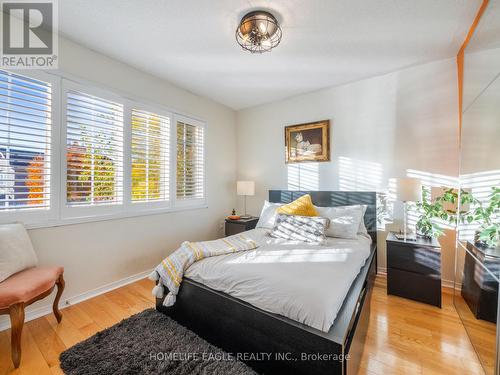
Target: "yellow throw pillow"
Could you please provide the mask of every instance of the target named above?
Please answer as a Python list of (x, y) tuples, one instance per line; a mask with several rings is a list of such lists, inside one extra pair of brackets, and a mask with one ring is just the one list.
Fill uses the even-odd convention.
[(312, 202), (311, 198), (312, 197), (308, 194), (302, 196), (294, 201), (288, 204), (282, 206), (277, 209), (277, 212), (281, 214), (295, 215), (304, 216), (318, 216), (317, 212)]

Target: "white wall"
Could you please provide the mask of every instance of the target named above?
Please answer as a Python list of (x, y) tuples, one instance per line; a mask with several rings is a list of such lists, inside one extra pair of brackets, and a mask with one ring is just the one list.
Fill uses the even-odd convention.
[[(234, 185), (235, 177), (235, 113), (231, 109), (205, 98), (193, 94), (164, 81), (61, 38), (59, 68), (66, 74), (70, 74), (123, 94), (129, 94), (148, 102), (161, 104), (190, 115), (203, 119), (207, 122), (206, 153), (207, 199), (209, 208), (171, 213), (32, 230), (29, 231), (41, 265), (55, 264), (65, 266), (66, 289), (63, 300), (130, 276), (153, 268), (184, 240), (213, 239), (221, 234), (220, 224), (235, 203)], [(53, 295), (34, 305), (31, 310), (51, 305)]]
[(500, 160), (499, 143), (500, 135), (500, 48), (465, 53), (464, 72), (464, 101), (462, 126), (461, 163), (461, 175), (467, 175), (476, 174), (482, 172), (490, 173), (494, 170), (495, 180), (499, 180)]
[[(250, 213), (257, 215), (269, 189), (299, 188), (306, 190), (385, 190), (390, 177), (406, 176), (410, 168), (425, 179), (440, 180), (440, 175), (454, 177), (458, 176), (458, 127), (457, 74), (455, 58), (415, 67), (342, 86), (327, 89), (240, 111), (237, 114), (238, 179), (256, 180), (256, 196), (247, 199)], [(285, 164), (284, 126), (328, 119), (331, 124), (331, 162), (317, 163)], [(450, 236), (443, 241), (443, 280), (453, 280), (454, 252), (454, 240)], [(379, 266), (385, 268), (385, 234), (379, 233)]]

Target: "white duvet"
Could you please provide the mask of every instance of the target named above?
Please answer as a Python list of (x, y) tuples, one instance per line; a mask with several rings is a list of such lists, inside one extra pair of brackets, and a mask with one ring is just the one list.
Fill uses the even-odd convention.
[(213, 289), (224, 292), (268, 312), (276, 313), (325, 332), (329, 331), (353, 282), (369, 255), (371, 239), (363, 236), (353, 239), (328, 238), (327, 244), (321, 246), (272, 238), (267, 235), (268, 229), (258, 228), (244, 233), (257, 242), (259, 247), (253, 250), (207, 258), (190, 265), (184, 276), (201, 283)]

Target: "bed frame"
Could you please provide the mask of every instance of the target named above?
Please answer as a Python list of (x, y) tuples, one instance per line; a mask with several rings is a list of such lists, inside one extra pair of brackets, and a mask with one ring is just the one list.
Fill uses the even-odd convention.
[[(171, 307), (164, 307), (161, 299), (157, 299), (156, 308), (177, 321), (208, 341), (243, 361), (261, 374), (306, 374), (353, 375), (357, 373), (364, 345), (370, 311), (370, 301), (376, 273), (376, 192), (308, 191), (271, 190), (268, 197), (271, 202), (288, 203), (305, 194), (310, 194), (315, 205), (320, 206), (338, 206), (364, 204), (368, 206), (364, 219), (368, 232), (373, 239), (370, 255), (353, 283), (329, 332), (326, 333), (279, 315), (264, 311), (227, 294), (214, 290), (192, 280), (185, 278), (179, 291), (175, 305)], [(327, 289), (335, 285), (325, 285)]]

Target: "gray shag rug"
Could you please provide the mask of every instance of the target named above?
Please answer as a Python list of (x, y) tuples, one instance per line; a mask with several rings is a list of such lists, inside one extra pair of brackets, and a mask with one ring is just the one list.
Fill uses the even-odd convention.
[(163, 314), (153, 309), (148, 309), (98, 333), (61, 353), (60, 358), (60, 365), (65, 374), (71, 375), (108, 374), (143, 374), (208, 375), (217, 374), (252, 375), (256, 374), (252, 369), (243, 363), (232, 358), (226, 353), (202, 339), (194, 333)]

